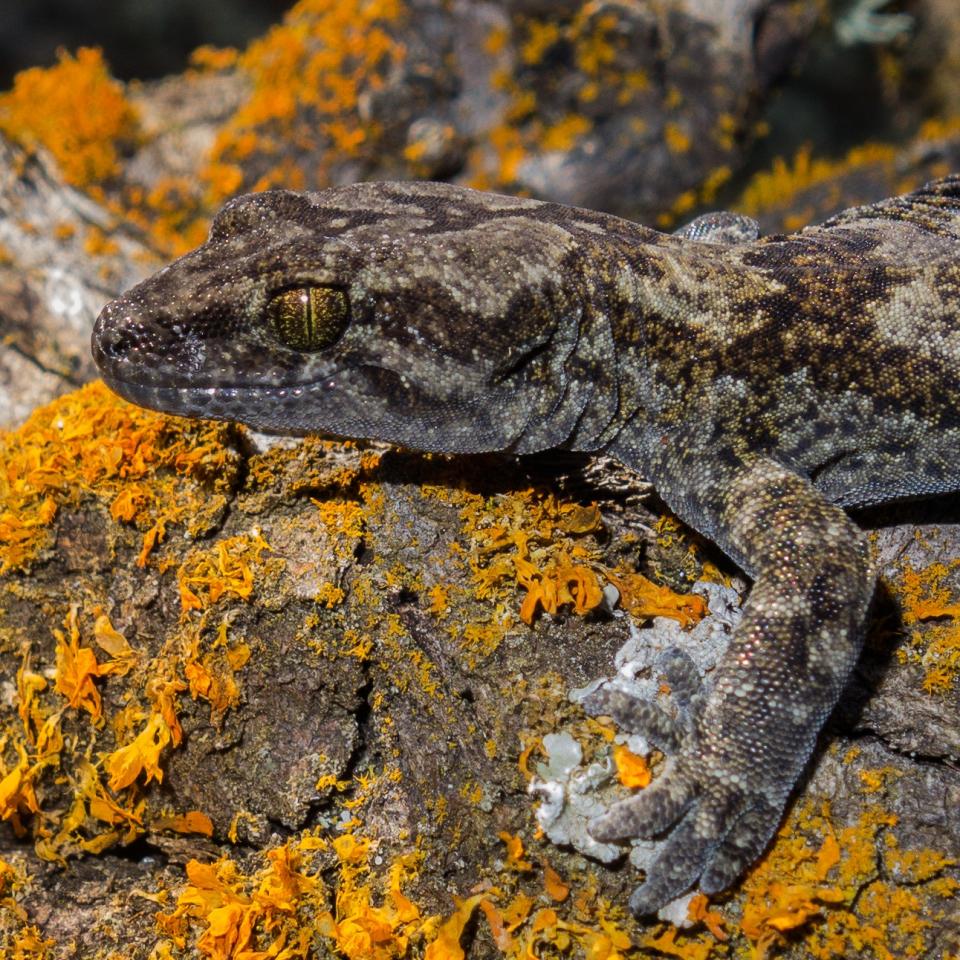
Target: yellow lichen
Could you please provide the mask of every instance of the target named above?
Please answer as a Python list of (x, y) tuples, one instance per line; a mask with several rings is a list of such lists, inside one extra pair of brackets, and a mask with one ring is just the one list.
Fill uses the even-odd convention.
[[(893, 146), (882, 144), (866, 144), (851, 149), (844, 158), (837, 160), (813, 157), (811, 146), (803, 146), (789, 162), (777, 157), (770, 171), (755, 174), (737, 204), (737, 208), (752, 216), (779, 210), (790, 211), (784, 221), (785, 230), (798, 230), (820, 214), (834, 211), (852, 198), (844, 195), (841, 177), (848, 172), (869, 167), (879, 167), (891, 180), (895, 180), (896, 150)], [(815, 186), (823, 189), (822, 197), (800, 209), (790, 209), (795, 205), (797, 197)]]
[(570, 151), (576, 144), (591, 128), (591, 123), (587, 118), (577, 115), (570, 115), (544, 129), (540, 137), (540, 143), (544, 150)]
[(686, 153), (691, 148), (691, 140), (689, 135), (677, 124), (669, 121), (664, 127), (664, 139), (670, 152), (676, 154)]

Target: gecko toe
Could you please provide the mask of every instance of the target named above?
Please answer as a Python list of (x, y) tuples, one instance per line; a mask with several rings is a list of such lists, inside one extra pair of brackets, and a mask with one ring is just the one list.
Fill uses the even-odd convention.
[(655, 665), (656, 671), (663, 676), (669, 686), (673, 701), (682, 709), (688, 708), (693, 698), (703, 690), (703, 681), (695, 663), (690, 656), (678, 648), (671, 648), (661, 655)]
[(673, 768), (665, 771), (652, 786), (611, 806), (605, 813), (593, 819), (588, 826), (589, 833), (597, 840), (604, 841), (638, 837), (652, 837), (667, 830), (682, 817), (695, 797), (695, 783), (680, 770)]
[(701, 889), (708, 894), (716, 893), (732, 885), (744, 870), (758, 858), (769, 842), (779, 823), (781, 812), (769, 803), (761, 800), (740, 816), (720, 843), (712, 852), (708, 858), (700, 880)]
[[(631, 910), (638, 916), (653, 914), (671, 900), (683, 894), (698, 883), (703, 892), (713, 892), (726, 886), (734, 880), (744, 865), (758, 852), (754, 842), (768, 818), (761, 815), (746, 817), (741, 814), (744, 801), (739, 791), (731, 790), (700, 792), (701, 785), (691, 776), (687, 781), (687, 807), (647, 870), (645, 882), (635, 890), (630, 902)], [(725, 839), (720, 841), (732, 820), (735, 825)], [(721, 883), (718, 888), (709, 884), (715, 878)], [(732, 877), (726, 874), (732, 868)]]
[(677, 753), (686, 736), (684, 725), (681, 721), (672, 718), (656, 705), (616, 689), (600, 688), (585, 698), (583, 705), (586, 712), (593, 716), (609, 715), (621, 729), (631, 734), (639, 734), (645, 737), (657, 748), (668, 754)]
[(704, 838), (698, 834), (694, 811), (688, 811), (683, 820), (674, 828), (659, 855), (648, 869), (645, 882), (635, 889), (629, 901), (630, 910), (638, 917), (654, 914), (667, 903), (690, 889), (699, 876), (708, 852), (708, 845)]

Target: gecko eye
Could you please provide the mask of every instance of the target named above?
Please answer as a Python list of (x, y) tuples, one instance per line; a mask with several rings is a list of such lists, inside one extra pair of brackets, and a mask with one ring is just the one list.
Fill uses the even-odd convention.
[(266, 315), (278, 339), (287, 347), (302, 352), (317, 351), (332, 345), (341, 336), (349, 321), (350, 313), (349, 298), (342, 288), (318, 286), (305, 286), (288, 289), (272, 296), (266, 305)]

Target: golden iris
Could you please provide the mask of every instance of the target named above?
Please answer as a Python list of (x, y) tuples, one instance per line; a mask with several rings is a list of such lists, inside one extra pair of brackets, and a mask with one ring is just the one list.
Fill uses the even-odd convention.
[(340, 288), (317, 286), (304, 286), (285, 290), (271, 297), (266, 306), (267, 317), (278, 338), (286, 346), (297, 351), (316, 351), (332, 345), (341, 336), (349, 321), (350, 309), (346, 292)]

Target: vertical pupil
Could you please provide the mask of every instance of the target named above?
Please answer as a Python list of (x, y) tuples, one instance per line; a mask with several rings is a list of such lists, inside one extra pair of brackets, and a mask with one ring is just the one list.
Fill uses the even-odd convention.
[(303, 319), (304, 331), (304, 341), (309, 345), (313, 345), (315, 341), (316, 328), (313, 295), (312, 289), (308, 290), (303, 290), (299, 295)]

